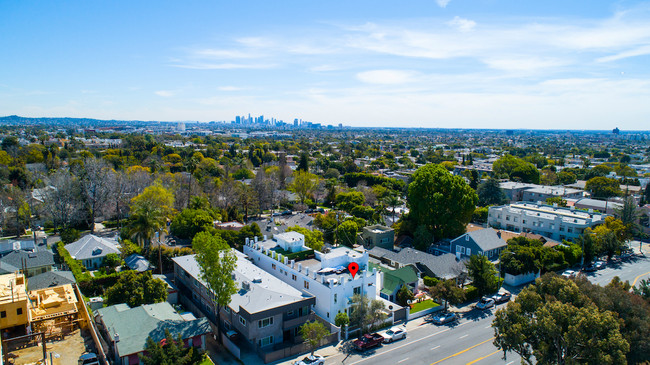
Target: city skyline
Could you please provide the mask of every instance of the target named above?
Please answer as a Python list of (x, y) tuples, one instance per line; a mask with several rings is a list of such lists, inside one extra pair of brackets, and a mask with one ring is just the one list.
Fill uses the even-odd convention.
[(641, 1), (547, 2), (536, 4), (496, 1), (430, 0), (404, 4), (370, 1), (312, 4), (285, 1), (281, 4), (210, 2), (177, 3), (137, 2), (3, 3), (0, 7), (0, 43), (5, 57), (0, 57), (0, 114), (34, 117), (81, 117), (102, 119), (227, 121), (247, 110), (254, 115), (271, 115), (290, 124), (297, 118), (315, 123), (364, 127), (390, 127), (544, 129), (647, 130), (650, 90), (648, 59), (650, 52), (650, 3)]

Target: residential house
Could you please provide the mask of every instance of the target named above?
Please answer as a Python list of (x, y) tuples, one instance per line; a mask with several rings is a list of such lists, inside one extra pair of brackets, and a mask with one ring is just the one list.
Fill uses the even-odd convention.
[(592, 212), (596, 211), (611, 215), (615, 214), (616, 210), (621, 209), (623, 205), (622, 203), (609, 200), (603, 200), (588, 198), (581, 198), (579, 199), (567, 199), (567, 206), (577, 209), (587, 210), (588, 212)]
[(119, 245), (117, 241), (89, 234), (74, 242), (64, 246), (66, 249), (74, 259), (82, 261), (82, 264), (88, 269), (98, 269), (102, 264), (104, 259), (107, 255), (112, 253), (119, 254)]
[(414, 294), (418, 294), (418, 284), (420, 280), (419, 276), (420, 272), (414, 265), (410, 264), (397, 269), (393, 270), (382, 267), (378, 268), (380, 272), (379, 277), (381, 284), (380, 296), (392, 302), (397, 303), (397, 293), (405, 286)]
[(43, 273), (33, 276), (28, 279), (27, 286), (30, 291), (59, 286), (67, 284), (73, 284), (77, 282), (74, 276), (71, 271), (48, 271)]
[(372, 225), (364, 227), (362, 231), (359, 235), (362, 243), (366, 248), (371, 248), (376, 246), (388, 249), (392, 249), (394, 244), (395, 234), (393, 229), (382, 225)]
[(12, 273), (21, 270), (28, 278), (45, 272), (51, 271), (54, 264), (54, 256), (52, 252), (48, 250), (44, 250), (32, 252), (21, 251), (14, 251), (0, 258), (0, 274)]
[(135, 271), (142, 272), (150, 270), (152, 267), (150, 263), (144, 256), (135, 253), (130, 255), (124, 259), (126, 266), (130, 269)]
[(566, 199), (568, 198), (577, 199), (584, 197), (585, 192), (583, 189), (579, 189), (562, 186), (550, 186), (526, 183), (507, 181), (499, 183), (501, 188), (510, 202), (516, 202), (520, 201), (531, 202), (545, 202), (547, 198), (560, 197)]
[(572, 240), (580, 236), (586, 228), (595, 226), (603, 223), (607, 215), (590, 211), (580, 211), (572, 207), (566, 208), (541, 204), (521, 203), (490, 207), (488, 213), (488, 225), (497, 229), (504, 229), (516, 232), (528, 232), (544, 236), (560, 242), (565, 239)]
[[(312, 309), (316, 302), (315, 297), (298, 290), (251, 263), (245, 254), (233, 250), (237, 257), (236, 267), (232, 275), (239, 289), (231, 298), (230, 305), (221, 309), (220, 320), (228, 330), (234, 330), (254, 348), (259, 352), (264, 352), (282, 344), (293, 344), (299, 341), (299, 327), (311, 318)], [(193, 255), (173, 258), (175, 280), (180, 292), (214, 322), (216, 311), (212, 295), (205, 282), (201, 279), (200, 268)]]
[(450, 249), (451, 253), (455, 253), (458, 258), (465, 257), (469, 257), (474, 254), (487, 256), (492, 261), (498, 260), (500, 253), (508, 245), (501, 237), (501, 233), (491, 228), (486, 228), (484, 229), (468, 232), (452, 240)]
[(370, 258), (376, 260), (376, 262), (397, 269), (410, 265), (414, 265), (419, 271), (421, 276), (425, 276), (434, 277), (442, 279), (455, 279), (465, 271), (465, 266), (463, 260), (459, 259), (453, 254), (446, 252), (441, 252), (438, 256), (411, 248), (405, 248), (398, 251), (387, 250), (379, 247), (374, 247), (368, 251)]
[(0, 257), (5, 255), (14, 251), (21, 251), (32, 252), (36, 251), (36, 247), (33, 240), (29, 239), (30, 240), (3, 240), (0, 244)]
[(29, 323), (28, 302), (28, 298), (26, 290), (26, 279), (24, 275), (16, 273), (9, 273), (11, 274), (0, 275), (0, 330), (10, 330), (15, 331), (22, 335), (26, 333), (26, 328)]
[(158, 343), (165, 338), (165, 330), (168, 330), (175, 339), (180, 335), (186, 346), (192, 346), (202, 350), (206, 349), (206, 335), (212, 333), (208, 318), (195, 319), (186, 321), (181, 315), (177, 313), (169, 303), (164, 302), (131, 308), (126, 304), (119, 304), (95, 310), (95, 321), (99, 328), (104, 340), (109, 345), (109, 352), (116, 364), (125, 365), (131, 365), (140, 364), (139, 354), (143, 354), (147, 338), (151, 337), (154, 342)]
[(80, 306), (84, 305), (83, 300), (79, 301), (71, 284), (66, 284), (53, 287), (49, 287), (30, 291), (28, 295), (30, 303), (30, 322), (33, 332), (44, 332), (47, 337), (57, 337), (73, 331), (78, 322)]

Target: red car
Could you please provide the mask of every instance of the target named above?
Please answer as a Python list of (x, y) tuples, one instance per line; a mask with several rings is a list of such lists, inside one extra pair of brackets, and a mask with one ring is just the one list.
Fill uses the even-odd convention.
[(371, 334), (366, 334), (361, 337), (353, 342), (356, 349), (363, 351), (373, 347), (381, 345), (384, 340), (384, 338), (381, 334), (377, 333)]

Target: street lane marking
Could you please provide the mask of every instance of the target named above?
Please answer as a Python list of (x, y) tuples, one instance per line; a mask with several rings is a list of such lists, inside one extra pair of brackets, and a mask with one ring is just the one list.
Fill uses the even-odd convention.
[(636, 277), (633, 282), (632, 285), (633, 288), (636, 284), (638, 280), (639, 279), (643, 276), (650, 274), (650, 272), (648, 272), (643, 274), (642, 274)]
[(408, 360), (409, 358), (408, 357), (399, 361), (397, 362), (400, 363)]
[(452, 327), (443, 330), (429, 335), (405, 344), (392, 348), (388, 350), (368, 357), (349, 364), (350, 365), (354, 365), (373, 358), (377, 356), (383, 355), (391, 351), (393, 351), (409, 345), (423, 340), (428, 338), (448, 331), (452, 329), (457, 328), (466, 324), (474, 323), (470, 321), (459, 324), (458, 326), (452, 328)]
[(508, 363), (505, 365), (510, 365), (514, 363), (516, 361), (512, 361)]
[(479, 361), (489, 357), (501, 351), (499, 350), (497, 350), (492, 353), (485, 356), (479, 358), (473, 361), (466, 364), (466, 365), (470, 365), (474, 364)]
[(469, 336), (469, 334), (466, 334), (460, 337), (458, 338), (460, 339), (465, 338)]
[(431, 364), (431, 365), (435, 365), (444, 361), (451, 358), (455, 357), (468, 351), (485, 343), (493, 340), (496, 337), (491, 337), (491, 338), (474, 345), (457, 353), (446, 357)]
[(439, 348), (442, 346), (439, 345), (437, 346), (432, 348), (429, 350), (434, 350)]
[(483, 328), (487, 329), (493, 327), (490, 325)]

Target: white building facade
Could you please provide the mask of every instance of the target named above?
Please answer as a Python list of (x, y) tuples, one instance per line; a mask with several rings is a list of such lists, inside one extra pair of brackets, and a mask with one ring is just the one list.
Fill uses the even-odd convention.
[[(314, 251), (314, 258), (293, 260), (286, 257), (292, 253), (311, 250), (304, 245), (304, 236), (295, 231), (276, 235), (273, 240), (247, 240), (243, 252), (259, 267), (304, 293), (312, 295), (317, 298), (313, 311), (322, 318), (333, 324), (337, 313), (342, 312), (348, 313), (350, 298), (355, 294), (362, 294), (367, 296), (370, 300), (377, 299), (378, 292), (377, 287), (378, 274), (376, 269), (370, 270), (368, 264), (369, 257), (368, 252), (358, 252), (348, 248), (336, 248), (327, 253)], [(354, 277), (347, 270), (347, 265), (353, 262), (359, 264), (359, 270)], [(285, 256), (277, 251), (285, 252)]]

